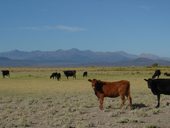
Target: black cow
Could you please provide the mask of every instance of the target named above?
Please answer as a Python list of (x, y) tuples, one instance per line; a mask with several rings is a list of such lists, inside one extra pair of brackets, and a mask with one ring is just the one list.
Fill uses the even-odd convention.
[(10, 73), (9, 70), (3, 70), (1, 71), (2, 73), (3, 78), (5, 78), (5, 76), (6, 76), (10, 77)]
[(153, 94), (156, 95), (157, 95), (157, 99), (158, 103), (156, 107), (157, 109), (160, 105), (160, 94), (170, 95), (170, 79), (147, 79), (149, 80), (145, 79), (143, 80), (147, 81), (148, 87), (149, 88), (150, 88)]
[(56, 72), (55, 72), (51, 74), (50, 79), (52, 78), (55, 79), (57, 78), (57, 80), (60, 80), (61, 76), (61, 74)]
[(66, 70), (68, 71), (63, 71), (65, 75), (67, 78), (68, 80), (68, 77), (72, 77), (76, 79), (76, 70)]
[(87, 77), (88, 73), (86, 70), (84, 73), (83, 71), (83, 77)]
[(152, 79), (155, 79), (157, 77), (158, 79), (161, 74), (161, 71), (159, 70), (155, 70), (155, 73), (153, 74)]
[(165, 72), (164, 75), (166, 76), (170, 76), (170, 73)]

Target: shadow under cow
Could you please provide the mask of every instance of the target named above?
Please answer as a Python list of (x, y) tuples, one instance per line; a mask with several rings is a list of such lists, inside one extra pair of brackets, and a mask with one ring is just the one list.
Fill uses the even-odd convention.
[(140, 103), (136, 103), (132, 105), (132, 110), (136, 109), (140, 109), (148, 107), (149, 106), (144, 105), (146, 104)]

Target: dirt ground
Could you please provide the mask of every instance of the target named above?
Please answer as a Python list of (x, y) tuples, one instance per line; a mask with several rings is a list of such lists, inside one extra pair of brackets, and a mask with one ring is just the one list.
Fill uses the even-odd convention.
[[(68, 80), (63, 76), (60, 81), (49, 79), (50, 74), (53, 69), (44, 69), (39, 71), (39, 69), (29, 69), (25, 71), (25, 69), (13, 69), (13, 72), (11, 74), (11, 78), (0, 79), (0, 128), (170, 128), (170, 96), (161, 95), (161, 101), (160, 108), (155, 108), (157, 102), (157, 98), (151, 92), (143, 78), (149, 78), (153, 74), (154, 69), (142, 68), (133, 68), (131, 69), (127, 68), (119, 69), (115, 68), (111, 69), (103, 68), (94, 68), (94, 71), (88, 67), (89, 75), (87, 78), (82, 78), (81, 74), (84, 69), (84, 67), (78, 72), (78, 76), (76, 80), (71, 78)], [(124, 79), (130, 81), (131, 85), (131, 93), (133, 105), (131, 111), (128, 107), (128, 103), (126, 100), (126, 105), (120, 110), (120, 97), (114, 98), (105, 98), (103, 111), (99, 110), (99, 103), (95, 95), (90, 83), (88, 82), (88, 78), (96, 78), (102, 80), (112, 81)], [(170, 71), (167, 67), (164, 71)], [(163, 78), (166, 76), (160, 76)]]
[[(0, 128), (12, 128), (17, 127), (22, 128), (26, 127), (35, 128), (114, 128), (170, 128), (170, 107), (168, 97), (162, 98), (161, 103), (161, 107), (157, 109), (153, 107), (156, 103), (156, 98), (152, 98), (154, 99), (149, 101), (155, 104), (148, 106), (152, 103), (147, 102), (146, 104), (139, 100), (140, 96), (136, 97), (135, 103), (133, 105), (133, 109), (131, 110), (126, 106), (122, 109), (119, 108), (120, 104), (119, 98), (114, 99), (106, 98), (104, 104), (104, 111), (99, 110), (98, 106), (98, 102), (96, 97), (90, 93), (88, 94), (79, 94), (81, 93), (69, 94), (63, 93), (55, 96), (35, 97), (0, 97)], [(147, 99), (147, 96), (143, 97)]]

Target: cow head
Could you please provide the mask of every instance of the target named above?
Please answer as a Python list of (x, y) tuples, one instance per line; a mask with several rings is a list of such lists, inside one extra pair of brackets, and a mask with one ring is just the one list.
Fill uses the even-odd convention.
[(144, 79), (147, 83), (148, 84), (148, 88), (152, 88), (151, 87), (153, 80), (151, 79)]
[(92, 79), (94, 80), (89, 79), (88, 81), (92, 83), (92, 87), (95, 91), (99, 91), (99, 92), (103, 93), (103, 89), (102, 88), (104, 84), (105, 83), (100, 80)]
[(90, 80), (92, 79), (88, 79), (88, 81), (92, 83), (92, 87), (94, 90), (97, 82), (97, 80), (96, 79)]

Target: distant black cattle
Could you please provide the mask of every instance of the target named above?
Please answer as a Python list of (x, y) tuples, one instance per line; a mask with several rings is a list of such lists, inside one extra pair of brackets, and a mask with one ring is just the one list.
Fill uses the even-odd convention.
[(10, 77), (10, 73), (9, 70), (3, 70), (1, 71), (2, 73), (3, 78), (5, 78), (5, 76), (6, 76)]
[(153, 73), (152, 79), (155, 79), (157, 77), (158, 79), (161, 74), (161, 71), (159, 70), (155, 70), (154, 75)]
[(145, 79), (143, 80), (147, 81), (148, 87), (149, 88), (150, 88), (153, 94), (156, 95), (157, 95), (157, 100), (158, 102), (156, 107), (157, 109), (160, 105), (160, 94), (170, 95), (170, 79), (147, 79), (149, 80)]
[(83, 77), (87, 77), (88, 73), (86, 70), (84, 73), (83, 71)]
[(165, 72), (164, 75), (166, 76), (170, 76), (170, 73)]
[(60, 80), (61, 76), (61, 74), (56, 72), (55, 72), (51, 74), (50, 79), (53, 79), (51, 78), (55, 79)]
[(72, 77), (76, 79), (76, 70), (66, 70), (68, 71), (63, 71), (65, 75), (67, 78), (68, 80), (68, 77)]

